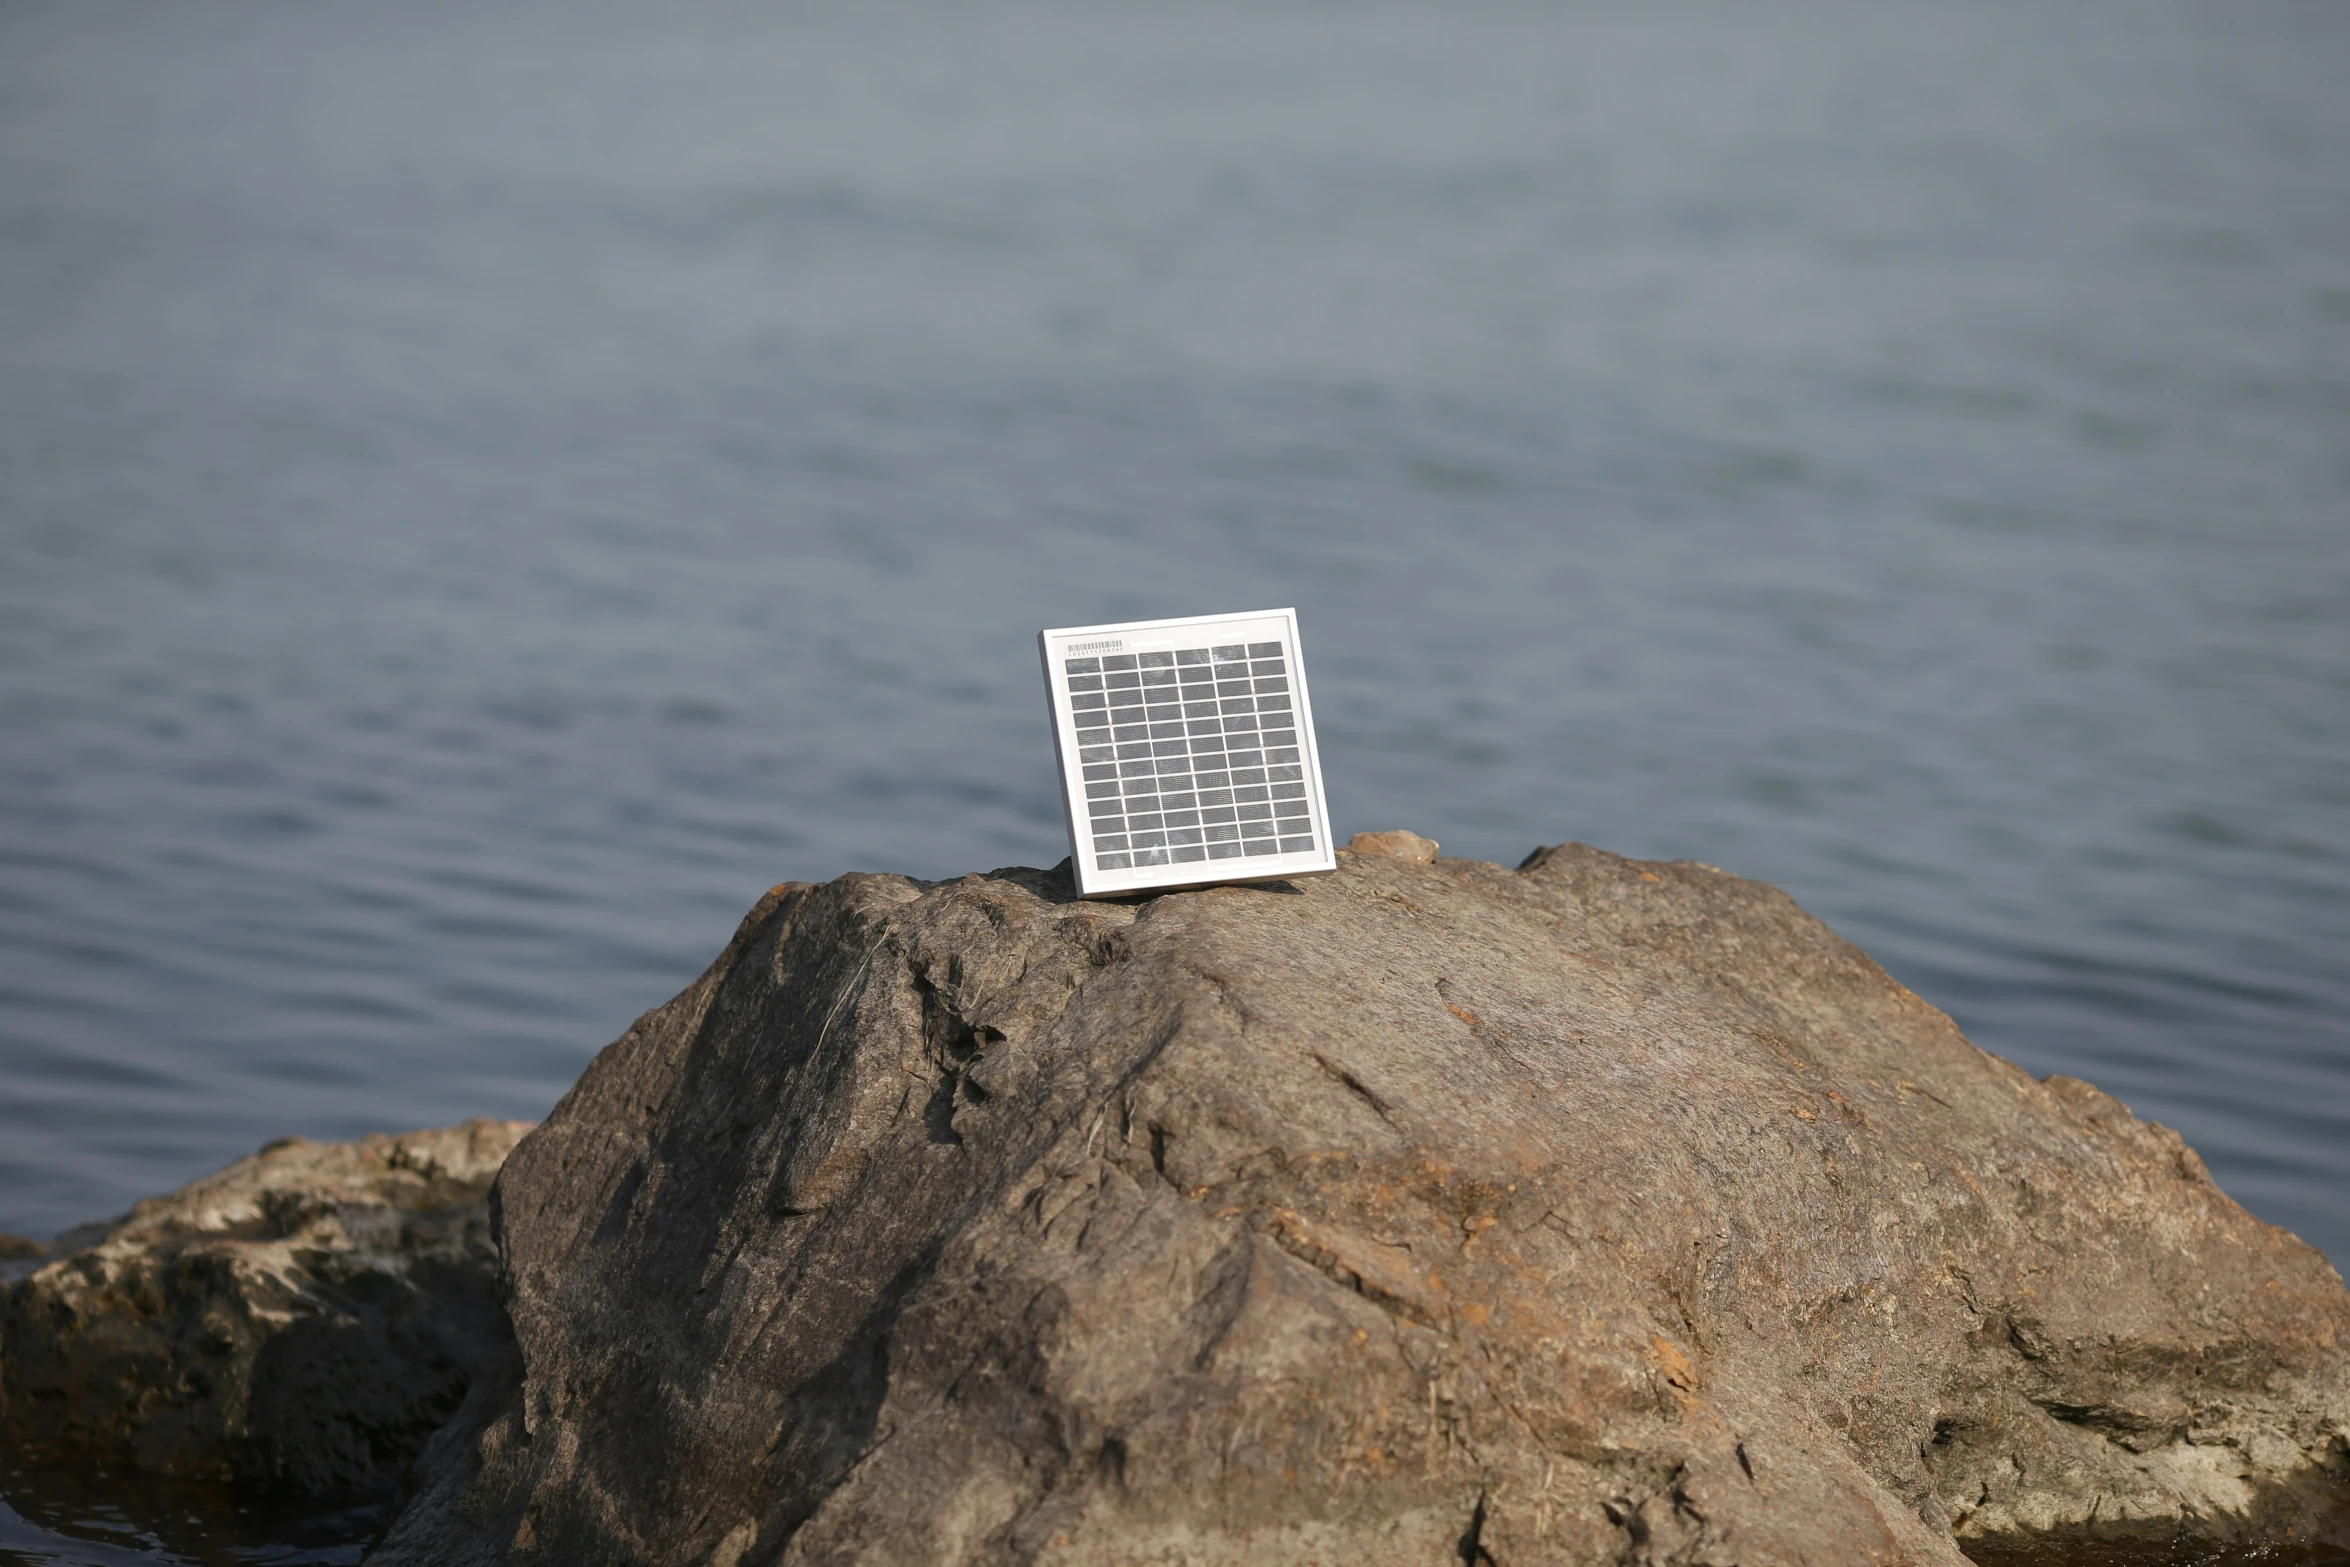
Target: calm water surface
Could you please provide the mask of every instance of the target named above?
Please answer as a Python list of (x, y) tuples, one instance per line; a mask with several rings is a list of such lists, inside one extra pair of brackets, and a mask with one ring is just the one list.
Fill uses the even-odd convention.
[[(2322, 3), (1049, 7), (118, 4), (0, 3), (0, 1228), (42, 1236), (214, 1167), (268, 1139), (543, 1113), (601, 1044), (691, 978), (768, 883), (872, 867), (935, 876), (1065, 854), (1033, 654), (1038, 625), (1298, 604), (1339, 831), (1404, 825), (1502, 862), (1566, 837), (1777, 881), (2006, 1056), (2089, 1078), (2187, 1136), (2252, 1210), (2350, 1257), (2350, 8)], [(71, 1520), (19, 1500), (0, 1557), (74, 1562)], [(141, 1560), (327, 1560), (215, 1530), (209, 1556), (150, 1530)]]

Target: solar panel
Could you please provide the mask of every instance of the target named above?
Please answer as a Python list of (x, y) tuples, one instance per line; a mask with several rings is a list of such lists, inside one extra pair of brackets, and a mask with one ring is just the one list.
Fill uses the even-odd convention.
[(1045, 630), (1040, 642), (1078, 886), (1082, 896), (1109, 896), (1157, 888), (1285, 877), (1336, 868), (1293, 608), (1260, 612)]

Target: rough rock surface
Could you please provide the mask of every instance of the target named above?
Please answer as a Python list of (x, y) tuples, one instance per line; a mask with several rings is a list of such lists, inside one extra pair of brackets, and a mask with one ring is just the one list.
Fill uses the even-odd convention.
[(60, 1258), (0, 1289), (0, 1446), (42, 1461), (315, 1491), (394, 1485), (484, 1368), (510, 1352), (486, 1202), (496, 1171), (529, 1123), (475, 1120), (456, 1127), (328, 1145), (289, 1138), (110, 1222), (59, 1237)]
[(1846, 1563), (2310, 1561), (2350, 1547), (2350, 1297), (2321, 1255), (2230, 1202), (2180, 1139), (2077, 1080), (2037, 1081), (1989, 1054), (1776, 890), (1693, 864), (1643, 864), (1570, 844), (1510, 870), (1369, 840), (1321, 879), (1080, 904), (1063, 872), (1012, 870), (934, 885), (878, 874), (775, 889), (704, 978), (611, 1046), (505, 1167), (495, 1198), (521, 1367), (436, 1438), (426, 1487), (394, 1524), (376, 1563), (949, 1564)]

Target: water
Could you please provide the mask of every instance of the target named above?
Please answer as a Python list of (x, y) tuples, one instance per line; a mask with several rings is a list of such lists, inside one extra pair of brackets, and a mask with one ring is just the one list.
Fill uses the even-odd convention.
[(1561, 838), (1710, 863), (1782, 884), (2001, 1053), (2089, 1078), (2186, 1135), (2254, 1212), (2350, 1254), (2350, 214), (2350, 9), (2314, 2), (1324, 7), (259, 4), (182, 8), (10, 0), (0, 8), (0, 1229), (45, 1235), (211, 1168), (269, 1139), (542, 1113), (601, 1043), (691, 978), (768, 883), (877, 867), (935, 876), (1065, 854), (1031, 637), (1039, 625), (1299, 605), (1339, 830), (1406, 826), (1505, 863)]
[(26, 1470), (0, 1459), (0, 1564), (10, 1567), (354, 1567), (378, 1530), (390, 1497), (371, 1492), (307, 1498), (241, 1496), (217, 1486), (159, 1482), (152, 1476), (118, 1476), (59, 1470)]

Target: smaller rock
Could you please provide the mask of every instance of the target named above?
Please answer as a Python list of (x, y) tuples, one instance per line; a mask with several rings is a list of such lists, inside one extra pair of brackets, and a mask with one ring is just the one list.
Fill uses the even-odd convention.
[(480, 1374), (506, 1354), (513, 1340), (500, 1299), (487, 1203), (491, 1182), (530, 1124), (479, 1119), (455, 1127), (335, 1144), (289, 1138), (113, 1220), (59, 1236), (57, 1259), (9, 1282), (0, 1274), (0, 1447), (37, 1460), (308, 1492), (393, 1485)]
[(47, 1256), (47, 1248), (40, 1243), (29, 1239), (0, 1231), (0, 1262), (17, 1262), (42, 1259)]
[(1357, 833), (1346, 846), (1347, 851), (1360, 856), (1386, 857), (1418, 864), (1431, 863), (1437, 858), (1440, 846), (1437, 842), (1406, 830)]

